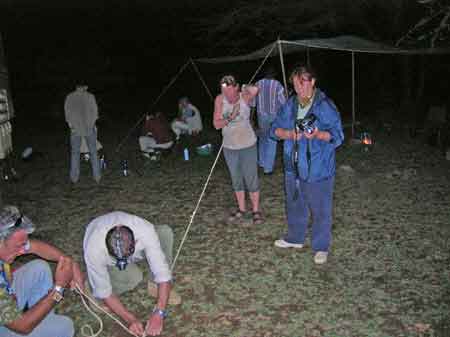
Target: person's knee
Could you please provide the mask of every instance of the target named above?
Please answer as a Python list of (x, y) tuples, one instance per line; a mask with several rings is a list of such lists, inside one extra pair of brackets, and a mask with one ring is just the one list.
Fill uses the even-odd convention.
[(76, 146), (72, 146), (71, 149), (71, 153), (74, 155), (79, 155), (81, 152), (81, 148)]
[(163, 252), (166, 257), (169, 264), (172, 263), (172, 252), (173, 248), (174, 236), (172, 229), (167, 225), (161, 225), (159, 226), (155, 226), (155, 229), (157, 233)]
[(248, 192), (251, 193), (259, 193), (260, 190), (258, 185), (256, 185), (258, 184), (254, 185), (248, 188)]
[(170, 226), (163, 224), (164, 225), (159, 225), (155, 226), (155, 230), (156, 230), (158, 234), (163, 234), (168, 236), (173, 237), (173, 232)]
[(259, 181), (257, 177), (252, 177), (248, 179), (247, 178), (246, 183), (248, 192), (252, 193), (259, 192), (260, 188), (259, 187)]
[(173, 242), (174, 235), (172, 229), (167, 225), (159, 225), (154, 227), (157, 233), (158, 237), (160, 241), (165, 243), (166, 244), (172, 244)]
[(78, 145), (71, 145), (71, 154), (74, 155), (79, 156), (81, 152), (81, 143), (80, 145), (76, 146)]
[(52, 276), (52, 273), (49, 264), (44, 260), (40, 259), (36, 259), (27, 263), (27, 267), (31, 269), (33, 272), (42, 274)]
[(108, 267), (108, 271), (110, 278), (113, 294), (119, 295), (132, 290), (136, 288), (143, 279), (143, 272), (136, 263), (131, 263), (127, 265), (125, 270), (120, 271), (115, 267), (112, 266)]
[(245, 185), (243, 181), (233, 181), (232, 183), (233, 189), (235, 192), (244, 191), (245, 189)]
[(60, 315), (55, 315), (55, 321), (53, 326), (52, 327), (52, 335), (60, 337), (73, 337), (75, 333), (74, 326), (73, 322), (69, 317)]

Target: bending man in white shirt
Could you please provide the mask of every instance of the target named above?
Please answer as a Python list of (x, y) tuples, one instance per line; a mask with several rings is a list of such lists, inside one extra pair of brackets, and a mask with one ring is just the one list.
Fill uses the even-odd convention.
[[(135, 334), (140, 335), (144, 333), (144, 326), (137, 316), (126, 308), (119, 298), (120, 294), (133, 289), (143, 280), (143, 274), (135, 262), (146, 258), (155, 283), (157, 287), (157, 302), (154, 308), (149, 314), (146, 324), (146, 334), (152, 336), (158, 335), (162, 332), (164, 319), (167, 315), (166, 307), (168, 303), (170, 294), (172, 277), (169, 265), (172, 257), (171, 253), (173, 242), (173, 234), (169, 226), (155, 226), (142, 218), (123, 212), (117, 211), (103, 215), (91, 221), (86, 230), (83, 245), (88, 277), (94, 297), (101, 299), (105, 305), (127, 323), (130, 330)], [(172, 294), (173, 298), (178, 295)], [(149, 282), (149, 292), (151, 287)]]

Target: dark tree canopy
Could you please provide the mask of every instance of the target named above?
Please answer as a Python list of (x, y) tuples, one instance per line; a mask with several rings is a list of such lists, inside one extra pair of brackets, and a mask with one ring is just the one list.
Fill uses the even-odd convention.
[(450, 2), (443, 0), (418, 0), (418, 2), (425, 8), (426, 12), (420, 20), (404, 35), (397, 41), (397, 45), (407, 45), (429, 47), (433, 47), (448, 46), (450, 43)]
[(428, 44), (428, 46), (448, 43), (450, 6), (441, 0), (422, 0), (418, 1), (400, 0), (377, 1), (359, 0), (309, 0), (305, 1), (291, 0), (275, 0), (249, 1), (237, 0), (227, 9), (208, 16), (197, 16), (191, 20), (196, 29), (196, 39), (210, 42), (209, 54), (234, 54), (263, 45), (278, 38), (287, 39), (299, 39), (311, 37), (325, 37), (346, 34), (358, 35), (372, 40), (381, 41), (393, 44), (397, 41), (417, 46)]

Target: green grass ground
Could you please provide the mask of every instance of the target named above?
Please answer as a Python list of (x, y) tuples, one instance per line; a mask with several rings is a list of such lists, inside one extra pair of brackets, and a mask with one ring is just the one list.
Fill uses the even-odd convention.
[[(373, 151), (365, 152), (357, 145), (345, 145), (338, 150), (332, 251), (327, 265), (315, 266), (309, 244), (301, 251), (282, 250), (274, 247), (272, 242), (285, 233), (285, 223), (282, 162), (278, 160), (274, 175), (261, 177), (262, 208), (266, 220), (263, 225), (226, 225), (223, 219), (234, 203), (229, 176), (222, 157), (218, 162), (175, 267), (175, 287), (183, 298), (183, 304), (170, 308), (163, 336), (191, 337), (209, 336), (267, 337), (271, 336), (320, 337), (351, 337), (450, 336), (450, 307), (450, 163), (436, 150), (402, 136), (376, 135)], [(124, 132), (117, 132), (119, 126), (109, 125), (100, 135), (105, 149), (108, 166), (100, 186), (96, 186), (91, 178), (88, 164), (82, 164), (82, 179), (75, 189), (70, 188), (68, 181), (68, 151), (66, 135), (61, 131), (34, 136), (32, 143), (37, 153), (31, 162), (16, 162), (21, 178), (17, 183), (3, 183), (1, 187), (5, 202), (18, 205), (38, 226), (34, 237), (52, 242), (82, 262), (82, 240), (86, 224), (95, 217), (111, 210), (122, 210), (137, 214), (156, 224), (169, 224), (174, 230), (178, 247), (215, 157), (202, 157), (195, 155), (192, 142), (185, 141), (159, 162), (144, 160), (137, 151), (137, 142), (132, 138), (119, 153), (113, 152)], [(78, 337), (84, 323), (97, 324), (84, 308), (76, 294), (71, 294), (58, 309), (74, 319)], [(145, 284), (123, 297), (124, 301), (144, 320), (154, 305), (153, 299), (146, 297)], [(106, 327), (101, 336), (128, 336), (125, 332), (106, 316), (102, 316)], [(128, 159), (131, 172), (129, 177), (121, 176), (120, 163), (121, 159)], [(201, 141), (220, 142), (220, 135), (212, 130)], [(25, 131), (18, 131), (17, 149), (26, 146)], [(191, 161), (183, 161), (182, 150), (184, 146), (191, 146)]]

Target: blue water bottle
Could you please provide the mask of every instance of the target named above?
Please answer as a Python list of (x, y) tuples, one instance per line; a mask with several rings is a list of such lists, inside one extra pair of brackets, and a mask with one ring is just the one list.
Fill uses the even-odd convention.
[(189, 160), (189, 152), (188, 148), (184, 148), (183, 154), (184, 156), (184, 160), (187, 161)]

